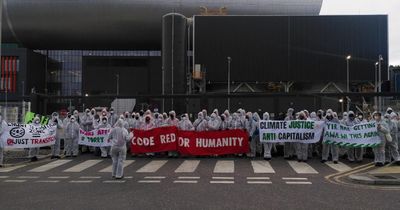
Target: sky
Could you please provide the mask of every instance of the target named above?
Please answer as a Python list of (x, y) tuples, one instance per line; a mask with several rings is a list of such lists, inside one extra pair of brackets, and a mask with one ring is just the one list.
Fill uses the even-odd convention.
[(389, 17), (389, 65), (400, 65), (400, 0), (323, 0), (323, 3), (320, 14), (323, 15), (339, 15), (362, 14), (387, 14)]

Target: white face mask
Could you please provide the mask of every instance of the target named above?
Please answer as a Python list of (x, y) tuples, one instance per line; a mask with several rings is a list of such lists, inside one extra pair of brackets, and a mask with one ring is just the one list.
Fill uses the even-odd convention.
[(377, 121), (380, 119), (378, 118), (380, 117), (376, 116), (373, 118)]
[(71, 119), (71, 122), (74, 123), (75, 121), (75, 119)]
[(34, 122), (35, 124), (39, 124), (41, 122), (39, 120), (35, 120)]

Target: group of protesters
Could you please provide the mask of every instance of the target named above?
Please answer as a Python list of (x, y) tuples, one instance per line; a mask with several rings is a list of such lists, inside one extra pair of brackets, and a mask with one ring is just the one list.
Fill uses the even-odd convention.
[[(84, 113), (80, 113), (76, 110), (61, 117), (54, 111), (48, 124), (56, 126), (56, 143), (52, 146), (51, 159), (60, 158), (60, 141), (64, 138), (64, 153), (66, 157), (76, 157), (79, 153), (79, 130), (90, 131), (94, 129), (107, 128), (111, 129), (110, 138), (112, 145), (100, 148), (102, 158), (112, 157), (114, 162), (120, 162), (121, 168), (115, 170), (122, 170), (122, 162), (126, 157), (129, 141), (134, 134), (129, 131), (133, 129), (142, 130), (149, 130), (160, 127), (173, 126), (185, 131), (212, 131), (242, 129), (247, 132), (251, 152), (247, 154), (235, 154), (239, 156), (245, 156), (254, 159), (258, 154), (262, 154), (263, 158), (268, 161), (272, 158), (272, 150), (276, 150), (276, 144), (270, 143), (261, 143), (259, 136), (259, 120), (272, 120), (268, 112), (263, 113), (261, 118), (257, 112), (246, 112), (243, 108), (232, 113), (226, 109), (221, 115), (216, 108), (210, 115), (205, 109), (198, 113), (196, 119), (192, 122), (188, 114), (177, 115), (174, 111), (159, 113), (157, 109), (152, 111), (126, 112), (119, 116), (112, 107), (108, 110), (104, 109), (98, 112), (94, 109), (86, 109)], [(353, 111), (344, 112), (339, 119), (338, 114), (330, 109), (311, 112), (304, 110), (297, 112), (292, 108), (288, 108), (284, 121), (297, 120), (329, 121), (349, 126), (353, 126), (360, 123), (373, 121), (377, 123), (378, 132), (381, 143), (378, 147), (373, 148), (376, 166), (382, 166), (392, 161), (400, 162), (398, 142), (400, 126), (399, 115), (389, 107), (385, 113), (375, 112), (365, 117), (361, 112), (356, 115)], [(320, 142), (315, 144), (303, 143), (287, 143), (283, 143), (285, 159), (296, 159), (300, 162), (305, 162), (311, 157), (316, 154), (321, 157), (321, 162), (327, 162), (330, 155), (334, 164), (338, 163), (340, 153), (346, 154), (349, 162), (362, 162), (365, 148), (342, 148), (333, 144), (327, 144)], [(173, 151), (166, 153), (157, 153), (135, 154), (131, 152), (133, 156), (138, 155), (146, 156), (163, 155), (170, 157), (178, 157), (178, 153)], [(39, 148), (29, 148), (29, 157), (36, 162)], [(32, 120), (33, 125), (40, 126), (40, 119), (38, 115)], [(0, 165), (2, 165), (4, 145), (0, 145)], [(94, 151), (92, 147), (81, 146), (81, 151)], [(0, 114), (0, 135), (5, 122)], [(387, 141), (389, 136), (392, 141)]]

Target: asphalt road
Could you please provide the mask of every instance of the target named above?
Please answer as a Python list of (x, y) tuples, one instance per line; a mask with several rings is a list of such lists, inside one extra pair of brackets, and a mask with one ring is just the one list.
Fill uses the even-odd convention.
[(261, 159), (252, 160), (239, 158), (190, 158), (170, 159), (128, 158), (128, 164), (125, 168), (125, 178), (121, 180), (115, 180), (111, 178), (111, 173), (107, 172), (111, 163), (111, 159), (101, 159), (90, 154), (86, 154), (74, 159), (46, 160), (13, 168), (0, 168), (0, 209), (107, 209), (396, 209), (400, 209), (400, 189), (396, 190), (366, 189), (346, 186), (329, 182), (324, 178), (328, 175), (359, 166), (345, 161), (336, 169), (321, 163), (316, 159), (310, 160), (305, 164), (299, 164), (278, 158), (273, 159), (269, 164)]

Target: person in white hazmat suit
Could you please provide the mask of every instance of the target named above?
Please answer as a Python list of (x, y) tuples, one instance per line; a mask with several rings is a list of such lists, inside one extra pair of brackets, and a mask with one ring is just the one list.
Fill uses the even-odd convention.
[(257, 148), (260, 148), (259, 130), (259, 126), (260, 118), (258, 114), (256, 112), (252, 114), (251, 122), (250, 137), (251, 135), (250, 148), (250, 157), (254, 158), (257, 154)]
[[(284, 145), (284, 158), (287, 159), (293, 159), (294, 154), (295, 150), (295, 143), (287, 142), (285, 142)], [(286, 115), (285, 120), (286, 121), (294, 120), (293, 114), (294, 110), (291, 108), (290, 107), (287, 111)]]
[[(334, 144), (330, 144), (322, 143), (322, 158), (321, 163), (325, 163), (327, 161), (330, 153), (332, 155), (332, 159), (334, 164), (338, 164), (339, 154), (339, 148), (338, 146)], [(338, 119), (333, 117), (333, 113), (330, 111), (326, 113), (325, 122), (330, 122), (340, 124), (339, 120)]]
[(214, 113), (212, 113), (210, 117), (210, 120), (208, 122), (208, 130), (211, 131), (215, 131), (219, 130), (220, 126), (220, 120), (219, 120), (217, 115)]
[(76, 121), (75, 116), (71, 116), (71, 118), (65, 129), (66, 143), (65, 145), (66, 157), (70, 157), (72, 155), (73, 157), (77, 157), (79, 150), (79, 144), (78, 146), (79, 140), (79, 133), (80, 127), (78, 123)]
[(128, 132), (127, 130), (124, 126), (124, 121), (120, 118), (116, 123), (114, 128), (111, 131), (109, 137), (112, 143), (111, 149), (112, 167), (112, 177), (116, 179), (122, 179), (123, 177), (123, 165), (126, 158), (127, 151), (126, 144), (133, 136), (133, 134)]
[(61, 136), (63, 132), (63, 124), (59, 117), (58, 113), (54, 112), (52, 113), (52, 117), (50, 121), (50, 125), (56, 126), (56, 139), (55, 143), (52, 147), (52, 150), (51, 155), (52, 153), (51, 159), (55, 159), (55, 158), (59, 159), (60, 157), (60, 148)]
[(375, 112), (373, 115), (373, 120), (370, 122), (376, 122), (377, 124), (377, 128), (379, 137), (381, 142), (379, 145), (379, 146), (373, 148), (374, 156), (374, 160), (375, 166), (379, 167), (384, 166), (385, 160), (385, 151), (386, 139), (386, 135), (390, 134), (390, 131), (388, 126), (386, 122), (383, 120), (380, 112)]
[[(38, 147), (34, 147), (36, 148), (29, 148), (29, 154), (28, 152), (29, 158), (31, 158), (32, 163), (33, 162), (38, 160), (37, 156), (39, 153), (40, 148)], [(40, 118), (37, 116), (35, 116), (33, 120), (32, 125), (35, 127), (39, 127), (41, 126), (40, 122)]]
[[(264, 153), (264, 160), (268, 160), (267, 161), (271, 160), (272, 157), (271, 152), (271, 151), (273, 147), (273, 143), (263, 143)], [(263, 115), (263, 120), (268, 120), (266, 121), (270, 120), (270, 116), (268, 112), (265, 112)]]
[(194, 129), (194, 127), (189, 119), (187, 114), (183, 114), (181, 117), (181, 119), (178, 125), (178, 127), (180, 130), (187, 131), (193, 131)]
[[(298, 162), (307, 162), (308, 158), (308, 150), (309, 144), (307, 143), (303, 143), (297, 142), (299, 143), (295, 143), (295, 147), (297, 159)], [(299, 114), (298, 120), (307, 120), (306, 115), (304, 111), (301, 111)]]
[[(0, 141), (0, 167), (3, 167), (4, 161), (3, 163), (4, 159), (3, 161), (4, 155), (4, 148), (5, 146), (3, 142), (4, 141)], [(3, 118), (1, 112), (0, 114), (0, 136), (1, 136), (5, 129), (7, 125), (7, 124)]]
[(196, 131), (206, 131), (207, 129), (208, 124), (204, 117), (204, 113), (203, 112), (199, 112), (198, 115), (198, 117), (193, 124), (193, 127), (194, 125)]
[(385, 163), (389, 163), (392, 162), (392, 158), (398, 165), (400, 162), (400, 157), (398, 149), (398, 144), (397, 140), (398, 132), (398, 127), (397, 116), (395, 112), (391, 112), (391, 114), (385, 114), (386, 123), (387, 123), (390, 130), (391, 140), (392, 141), (387, 141), (385, 147), (385, 155), (386, 159)]
[[(363, 148), (348, 148), (347, 151), (348, 159), (350, 162), (354, 162), (355, 161), (360, 163), (363, 159)], [(356, 117), (353, 111), (349, 111), (348, 114), (346, 122), (345, 120), (345, 125), (349, 126), (353, 126), (357, 124), (359, 124), (359, 122), (360, 121), (356, 120)]]
[[(108, 118), (106, 117), (104, 117), (101, 119), (101, 123), (98, 125), (97, 129), (111, 129), (111, 125), (108, 122)], [(100, 146), (101, 154), (101, 158), (107, 158), (109, 154), (111, 156), (110, 148), (112, 147), (108, 146), (102, 146), (101, 148)]]

